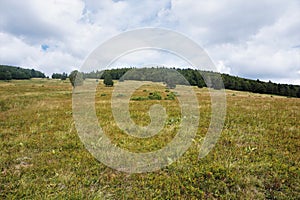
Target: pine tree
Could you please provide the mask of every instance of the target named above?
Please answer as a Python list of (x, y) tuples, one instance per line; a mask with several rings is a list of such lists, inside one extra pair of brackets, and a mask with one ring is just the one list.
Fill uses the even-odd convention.
[(110, 87), (114, 85), (114, 83), (110, 74), (109, 73), (105, 73), (104, 78), (104, 82), (105, 86), (108, 86), (106, 87), (110, 86)]

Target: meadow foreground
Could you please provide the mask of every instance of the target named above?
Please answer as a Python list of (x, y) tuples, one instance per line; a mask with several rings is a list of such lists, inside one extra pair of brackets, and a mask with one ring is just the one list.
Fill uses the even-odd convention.
[[(206, 88), (194, 88), (199, 101), (200, 119), (198, 131), (193, 143), (186, 153), (176, 162), (156, 172), (137, 174), (129, 174), (117, 171), (106, 166), (99, 162), (87, 151), (77, 135), (72, 114), (72, 88), (69, 81), (39, 79), (17, 81), (0, 82), (0, 199), (267, 199), (297, 199), (300, 195), (300, 111), (300, 99), (248, 93), (227, 90), (227, 114), (222, 134), (215, 148), (203, 159), (198, 160), (198, 152), (209, 125), (211, 111), (209, 94)], [(147, 113), (151, 104), (160, 103), (166, 107), (168, 115), (163, 131), (151, 139), (138, 139), (125, 134), (115, 125), (110, 105), (110, 100), (113, 87), (105, 87), (100, 80), (96, 97), (96, 109), (99, 122), (105, 132), (117, 146), (136, 152), (147, 152), (159, 149), (172, 140), (180, 123), (180, 110), (177, 99), (170, 96), (171, 92), (161, 85), (144, 85), (133, 94), (130, 103), (131, 116), (135, 123), (146, 126), (150, 119)], [(149, 93), (161, 94), (162, 100), (152, 99), (146, 99)]]

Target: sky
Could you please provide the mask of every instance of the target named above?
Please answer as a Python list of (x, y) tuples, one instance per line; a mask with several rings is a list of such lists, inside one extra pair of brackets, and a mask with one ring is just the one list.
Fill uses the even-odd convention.
[[(146, 0), (142, 1), (134, 0), (123, 1), (111, 0), (26, 0), (22, 1), (16, 0), (0, 0), (0, 64), (4, 64), (37, 69), (49, 76), (53, 73), (69, 72), (80, 67), (94, 49), (112, 37), (124, 32), (139, 28), (152, 27), (163, 28), (179, 32), (199, 44), (207, 53), (214, 63), (219, 72), (226, 73), (247, 78), (300, 85), (300, 1), (296, 0), (285, 1), (281, 0), (255, 0), (251, 1), (233, 0), (212, 0), (208, 1), (182, 0)], [(131, 66), (156, 64), (183, 67), (186, 63), (172, 55), (168, 55), (164, 52), (150, 50), (131, 53), (114, 64), (118, 65)]]

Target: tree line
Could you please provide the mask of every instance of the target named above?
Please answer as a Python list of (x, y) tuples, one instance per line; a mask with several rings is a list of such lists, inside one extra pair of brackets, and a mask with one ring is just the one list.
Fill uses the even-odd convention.
[[(107, 86), (113, 86), (113, 80), (118, 80), (122, 81), (127, 80), (137, 80), (159, 82), (165, 82), (169, 88), (173, 88), (177, 85), (185, 85), (189, 84), (200, 88), (204, 87), (208, 87), (216, 89), (220, 89), (223, 88), (240, 91), (246, 91), (256, 93), (277, 95), (300, 98), (300, 86), (298, 85), (273, 83), (272, 81), (264, 82), (265, 81), (247, 79), (220, 73), (207, 71), (201, 71), (193, 69), (163, 68), (154, 67), (152, 68), (121, 68), (85, 73), (74, 71), (69, 75), (66, 73), (53, 73), (51, 78), (64, 80), (71, 77), (73, 80), (76, 74), (81, 78), (77, 78), (78, 82), (77, 85), (83, 80), (87, 78), (104, 79)], [(42, 72), (32, 69), (26, 69), (19, 67), (4, 65), (0, 65), (0, 80), (22, 79), (39, 78), (45, 78), (46, 76)], [(184, 77), (184, 79), (179, 77), (177, 71)], [(74, 87), (77, 84), (71, 83)], [(207, 77), (205, 82), (203, 77)], [(222, 82), (221, 80), (217, 77), (222, 77)], [(209, 82), (209, 85), (205, 84)]]
[(66, 80), (68, 78), (68, 74), (64, 72), (62, 74), (60, 73), (53, 73), (51, 77), (53, 79), (57, 79)]
[[(179, 84), (184, 85), (186, 84), (185, 80), (181, 79), (174, 71), (179, 72), (186, 80), (190, 85), (194, 86), (198, 86), (199, 88), (206, 87), (217, 89), (223, 88), (240, 91), (246, 91), (255, 93), (268, 94), (278, 95), (292, 97), (296, 97), (300, 98), (300, 85), (284, 84), (274, 83), (270, 81), (266, 82), (258, 80), (260, 79), (254, 80), (248, 79), (215, 72), (207, 71), (201, 71), (193, 69), (165, 68), (154, 68), (124, 68), (114, 69), (102, 71), (95, 71), (88, 73), (83, 73), (83, 79), (87, 78), (104, 79), (108, 74), (112, 79), (121, 81), (126, 80), (140, 80), (158, 82), (162, 82), (166, 83), (170, 88), (174, 87)], [(203, 77), (210, 79), (205, 82)], [(221, 80), (217, 77), (222, 77), (222, 82)], [(211, 83), (207, 86), (206, 82)]]
[(19, 67), (10, 66), (6, 65), (0, 65), (0, 80), (4, 80), (19, 79), (23, 79), (40, 78), (44, 78), (46, 77), (45, 74), (39, 71), (32, 69), (26, 69)]

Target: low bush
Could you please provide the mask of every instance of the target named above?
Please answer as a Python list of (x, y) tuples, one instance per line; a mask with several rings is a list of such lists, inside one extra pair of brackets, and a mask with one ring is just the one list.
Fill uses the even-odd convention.
[(161, 100), (162, 98), (160, 93), (159, 92), (155, 92), (153, 93), (149, 93), (148, 99), (153, 100)]
[(148, 100), (148, 98), (147, 97), (143, 97), (137, 96), (138, 97), (133, 97), (129, 100), (138, 101)]
[(175, 93), (172, 92), (166, 95), (168, 96), (164, 99), (167, 100), (175, 100), (176, 96)]

